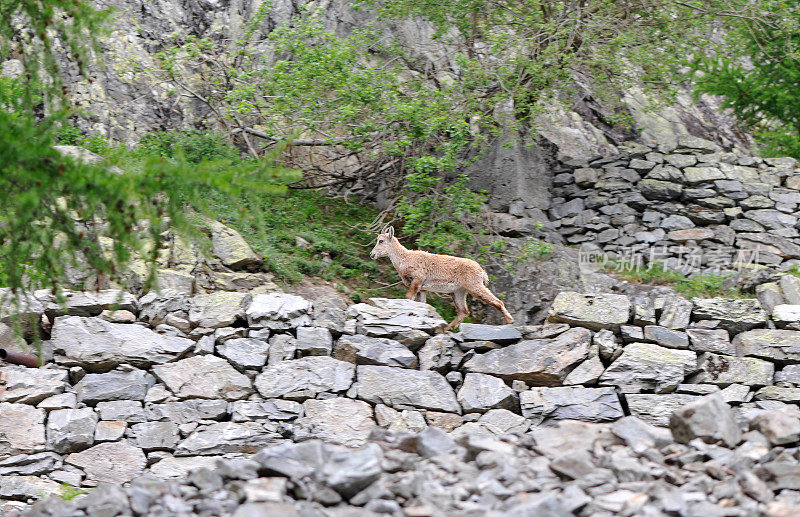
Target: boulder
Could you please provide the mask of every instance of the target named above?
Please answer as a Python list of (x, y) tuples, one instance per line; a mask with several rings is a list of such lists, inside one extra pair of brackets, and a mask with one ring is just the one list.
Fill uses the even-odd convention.
[(176, 362), (154, 367), (153, 372), (176, 396), (182, 399), (193, 398), (201, 398), (235, 400), (244, 398), (253, 392), (250, 379), (237, 371), (224, 359), (211, 355), (203, 355), (190, 357)]
[(623, 410), (614, 388), (554, 387), (535, 387), (520, 393), (520, 403), (522, 415), (531, 421), (535, 426), (551, 420), (579, 420), (589, 422), (613, 421), (624, 416)]
[(686, 375), (694, 372), (697, 368), (697, 358), (694, 352), (687, 350), (677, 350), (646, 343), (631, 343), (624, 348), (622, 355), (611, 364), (600, 377), (599, 382), (602, 385), (620, 386), (624, 393), (633, 393), (650, 390), (654, 390), (658, 393), (671, 392), (678, 384), (682, 383)]
[(735, 357), (708, 353), (704, 353), (699, 356), (698, 366), (699, 372), (692, 377), (692, 382), (713, 384), (721, 386), (726, 386), (735, 383), (751, 386), (764, 386), (773, 384), (774, 368), (773, 363), (750, 357)]
[(255, 369), (263, 367), (267, 363), (269, 347), (269, 344), (263, 340), (250, 338), (236, 338), (225, 341), (223, 344), (216, 346), (217, 353), (228, 360), (231, 364), (241, 369)]
[(460, 332), (461, 338), (465, 341), (490, 341), (499, 344), (510, 344), (522, 339), (522, 335), (518, 329), (510, 325), (488, 325), (469, 323), (462, 323), (460, 326)]
[(457, 413), (461, 414), (461, 408), (457, 401), (456, 396), (449, 384), (443, 376), (433, 371), (421, 371), (383, 366), (359, 365), (357, 369), (357, 397), (372, 403), (381, 403), (397, 409), (410, 408), (416, 408)]
[(111, 323), (101, 318), (94, 317), (64, 316), (55, 319), (50, 340), (58, 363), (70, 366), (81, 366), (90, 371), (106, 371), (124, 363), (144, 368), (154, 364), (161, 364), (173, 360), (194, 346), (194, 342), (185, 338), (158, 334), (146, 327), (138, 325)]
[(796, 413), (792, 412), (777, 410), (761, 412), (750, 421), (750, 428), (761, 432), (773, 445), (777, 446), (789, 444), (800, 441), (800, 419)]
[(49, 397), (62, 393), (68, 384), (66, 370), (30, 368), (19, 366), (4, 366), (0, 371), (0, 381), (4, 387), (0, 391), (0, 402), (15, 402), (34, 405)]
[(693, 319), (698, 320), (706, 319), (720, 321), (720, 327), (726, 329), (733, 335), (765, 324), (768, 318), (766, 313), (761, 306), (757, 299), (745, 299), (711, 298), (707, 299), (693, 298)]
[(356, 319), (356, 329), (358, 333), (373, 337), (394, 337), (399, 333), (409, 328), (423, 331), (432, 334), (444, 328), (446, 323), (431, 305), (411, 300), (401, 299), (371, 298), (368, 303), (355, 304), (347, 309), (347, 317)]
[(714, 393), (689, 403), (675, 411), (670, 418), (670, 426), (675, 441), (682, 443), (688, 443), (695, 438), (699, 438), (709, 443), (721, 441), (728, 447), (734, 447), (741, 440), (741, 432), (730, 408), (719, 393)]
[(45, 498), (52, 496), (56, 496), (62, 491), (62, 485), (52, 480), (34, 476), (24, 476), (0, 476), (0, 496), (3, 500), (12, 499), (18, 499), (25, 500)]
[(458, 401), (465, 412), (485, 412), (492, 409), (502, 409), (515, 410), (518, 406), (518, 397), (515, 391), (505, 384), (501, 378), (478, 373), (467, 373), (457, 396)]
[(197, 295), (189, 299), (189, 320), (193, 325), (205, 328), (213, 328), (228, 327), (241, 320), (245, 320), (245, 313), (252, 299), (251, 294), (245, 293), (220, 291), (207, 294)]
[(311, 302), (299, 296), (282, 293), (271, 293), (267, 294), (258, 294), (254, 296), (246, 312), (248, 322), (251, 328), (267, 328), (276, 330), (294, 328), (310, 325), (313, 306)]
[(572, 369), (588, 357), (591, 343), (591, 332), (584, 328), (573, 328), (552, 339), (544, 339), (528, 340), (483, 354), (475, 356), (464, 364), (464, 371), (474, 373), (482, 373), (497, 376), (507, 380), (520, 380), (539, 385), (549, 386), (560, 385)]
[(79, 451), (90, 447), (94, 442), (95, 428), (99, 418), (92, 408), (54, 410), (49, 413), (46, 429), (47, 441), (47, 448), (61, 454)]
[(672, 442), (672, 438), (671, 434), (668, 430), (654, 426), (634, 416), (626, 416), (616, 421), (611, 427), (612, 433), (623, 440), (627, 446), (637, 453), (643, 453), (649, 449), (660, 449)]
[(699, 398), (697, 395), (669, 393), (667, 394), (626, 394), (625, 397), (629, 411), (634, 416), (649, 424), (662, 427), (668, 427), (670, 418), (674, 411)]
[(143, 370), (132, 370), (128, 371), (117, 370), (100, 374), (87, 374), (74, 386), (78, 401), (90, 405), (94, 405), (98, 402), (117, 400), (144, 400), (148, 387), (147, 373)]
[(101, 443), (81, 452), (71, 454), (65, 458), (66, 463), (83, 469), (88, 479), (100, 482), (105, 482), (115, 484), (122, 484), (130, 481), (141, 474), (146, 464), (146, 459), (141, 449), (120, 441), (114, 442)]
[(152, 465), (149, 469), (150, 473), (161, 479), (186, 479), (190, 472), (204, 468), (209, 469), (215, 469), (219, 458), (212, 456), (206, 456), (176, 457), (168, 456)]
[(296, 330), (297, 338), (297, 349), (300, 355), (331, 355), (333, 344), (332, 334), (329, 329), (320, 327), (301, 327)]
[(62, 292), (65, 301), (61, 303), (54, 300), (49, 303), (45, 309), (46, 316), (52, 321), (58, 316), (66, 315), (79, 316), (98, 316), (105, 310), (123, 310), (135, 313), (139, 311), (136, 297), (130, 293), (114, 289), (94, 291), (74, 291), (66, 290)]
[(692, 328), (685, 330), (688, 336), (690, 341), (689, 349), (699, 352), (710, 352), (718, 354), (733, 355), (735, 352), (730, 340), (728, 331), (721, 329), (713, 329)]
[(173, 450), (180, 439), (180, 435), (177, 423), (169, 421), (154, 421), (134, 424), (131, 429), (136, 445), (146, 451), (159, 450)]
[(333, 357), (340, 360), (358, 364), (414, 368), (418, 366), (417, 357), (408, 348), (397, 341), (385, 338), (373, 338), (361, 335), (345, 335), (338, 340), (334, 348)]
[(0, 460), (19, 454), (29, 454), (44, 451), (46, 443), (45, 438), (45, 410), (37, 409), (29, 405), (4, 402), (0, 402)]
[(627, 296), (612, 294), (584, 294), (572, 292), (560, 292), (553, 302), (548, 318), (548, 322), (567, 323), (571, 325), (584, 327), (594, 330), (607, 329), (618, 330), (620, 325), (627, 323), (631, 313), (631, 303)]
[(366, 443), (371, 431), (377, 425), (374, 420), (372, 407), (366, 402), (339, 397), (322, 400), (310, 399), (303, 403), (304, 416), (296, 420), (294, 428), (294, 441), (300, 441), (314, 439), (320, 439), (326, 442), (339, 444), (351, 447), (360, 447)]
[(788, 362), (800, 362), (800, 331), (769, 329), (756, 329), (738, 334), (733, 340), (733, 346), (737, 353), (783, 363)]
[(267, 430), (264, 425), (254, 422), (220, 422), (200, 427), (179, 443), (175, 451), (175, 456), (215, 455), (229, 453), (252, 454), (267, 446), (283, 441), (282, 436), (276, 432)]
[(306, 391), (312, 394), (324, 392), (341, 392), (350, 388), (355, 371), (355, 366), (351, 363), (339, 360), (326, 356), (309, 356), (297, 360), (283, 361), (265, 368), (255, 379), (255, 387), (264, 398), (273, 398), (280, 397), (292, 392), (301, 391)]
[(240, 234), (236, 230), (215, 221), (211, 225), (212, 250), (214, 255), (220, 259), (224, 265), (232, 269), (241, 269), (258, 265), (262, 263), (263, 259), (256, 254)]

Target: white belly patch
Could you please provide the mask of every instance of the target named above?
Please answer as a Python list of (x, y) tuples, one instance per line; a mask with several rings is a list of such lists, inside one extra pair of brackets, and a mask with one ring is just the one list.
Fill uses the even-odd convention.
[(453, 293), (459, 287), (459, 283), (432, 283), (423, 285), (422, 290), (440, 293)]

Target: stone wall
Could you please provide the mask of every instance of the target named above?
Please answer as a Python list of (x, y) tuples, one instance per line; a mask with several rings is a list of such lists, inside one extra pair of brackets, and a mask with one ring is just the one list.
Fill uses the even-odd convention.
[[(634, 514), (786, 515), (800, 503), (800, 347), (799, 306), (781, 305), (772, 320), (756, 300), (645, 298), (565, 292), (556, 297), (545, 325), (517, 327), (463, 324), (459, 333), (440, 333), (445, 323), (428, 304), (382, 298), (344, 308), (325, 298), (310, 300), (284, 293), (213, 292), (190, 297), (171, 291), (141, 296), (103, 291), (70, 295), (65, 306), (31, 300), (26, 311), (45, 323), (44, 367), (4, 366), (0, 371), (0, 510), (11, 516), (16, 508), (30, 515), (253, 515), (274, 512), (287, 515), (366, 515), (450, 515), (454, 513), (559, 515)], [(58, 498), (29, 507), (38, 499), (62, 491), (61, 482), (90, 490), (68, 503)], [(0, 330), (1, 339), (13, 340), (11, 332)]]
[(796, 211), (800, 202), (800, 170), (793, 158), (762, 158), (724, 152), (712, 142), (695, 138), (684, 138), (674, 147), (658, 149), (631, 143), (619, 154), (573, 167), (565, 167), (553, 177), (552, 205), (548, 211), (549, 227), (557, 231), (565, 243), (580, 246), (582, 250), (605, 253), (608, 258), (629, 261), (632, 255), (640, 256), (645, 264), (658, 259), (669, 268), (686, 273), (734, 273), (737, 269), (736, 262), (755, 263), (785, 271), (800, 263), (800, 235)]

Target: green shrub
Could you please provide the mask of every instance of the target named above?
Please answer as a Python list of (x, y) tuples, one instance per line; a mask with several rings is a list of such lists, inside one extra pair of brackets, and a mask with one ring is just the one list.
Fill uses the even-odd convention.
[(145, 156), (159, 156), (165, 158), (173, 158), (181, 153), (188, 163), (199, 163), (203, 161), (224, 160), (236, 161), (239, 157), (239, 151), (233, 146), (225, 135), (217, 132), (192, 129), (155, 132), (148, 133), (144, 136), (134, 150), (134, 155)]

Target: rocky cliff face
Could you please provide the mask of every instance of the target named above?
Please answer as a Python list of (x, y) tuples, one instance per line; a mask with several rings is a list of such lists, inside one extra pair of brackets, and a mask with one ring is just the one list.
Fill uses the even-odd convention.
[[(800, 347), (799, 315), (770, 319), (757, 300), (646, 298), (561, 292), (554, 302), (545, 325), (512, 327), (463, 324), (458, 334), (440, 333), (445, 323), (429, 305), (404, 300), (376, 299), (347, 308), (286, 293), (219, 292), (188, 297), (172, 291), (139, 297), (113, 291), (71, 294), (65, 306), (43, 303), (28, 310), (53, 322), (44, 346), (45, 367), (4, 366), (0, 370), (0, 512), (30, 515), (257, 515), (271, 512), (286, 515), (451, 515), (455, 513), (563, 515), (626, 514), (789, 515), (800, 503)], [(68, 502), (56, 498), (29, 505), (61, 490), (61, 482), (90, 491)]]

